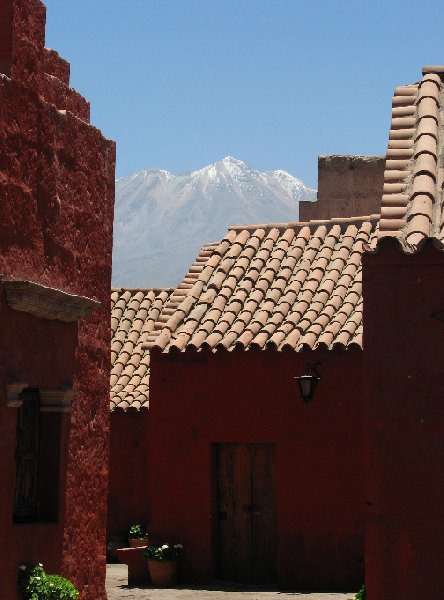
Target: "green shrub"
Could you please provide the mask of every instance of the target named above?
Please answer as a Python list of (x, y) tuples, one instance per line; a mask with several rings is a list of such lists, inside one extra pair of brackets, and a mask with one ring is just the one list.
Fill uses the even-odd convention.
[(77, 600), (79, 593), (71, 582), (67, 579), (58, 575), (50, 574), (46, 574), (41, 564), (30, 567), (23, 565), (20, 568), (20, 577), (19, 581), (25, 600)]
[(365, 585), (363, 585), (358, 592), (355, 597), (355, 600), (366, 600), (366, 594)]

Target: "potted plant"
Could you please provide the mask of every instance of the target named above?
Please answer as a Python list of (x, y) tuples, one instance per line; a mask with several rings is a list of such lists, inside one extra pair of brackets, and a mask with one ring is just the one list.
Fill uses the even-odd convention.
[(148, 546), (149, 542), (149, 537), (148, 533), (143, 525), (139, 524), (135, 524), (130, 527), (129, 534), (129, 543), (131, 548), (143, 547)]
[(163, 544), (154, 543), (146, 549), (144, 553), (148, 560), (148, 565), (151, 578), (153, 585), (160, 587), (169, 587), (174, 586), (177, 582), (177, 573), (178, 559), (184, 547), (180, 544), (171, 545), (167, 543)]

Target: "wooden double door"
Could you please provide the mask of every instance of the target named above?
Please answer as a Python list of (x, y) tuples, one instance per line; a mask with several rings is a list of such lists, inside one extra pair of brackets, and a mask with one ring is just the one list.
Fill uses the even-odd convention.
[(274, 472), (275, 468), (275, 444), (257, 444), (223, 443), (216, 446), (217, 514), (218, 518), (217, 529), (217, 546), (218, 578), (223, 581), (262, 584), (276, 583), (276, 512)]

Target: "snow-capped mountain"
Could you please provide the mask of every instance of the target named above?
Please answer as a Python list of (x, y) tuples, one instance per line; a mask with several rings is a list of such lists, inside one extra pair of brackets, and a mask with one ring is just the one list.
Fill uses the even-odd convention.
[(216, 241), (225, 235), (228, 225), (294, 221), (298, 219), (299, 200), (316, 200), (316, 191), (283, 170), (261, 172), (254, 170), (240, 160), (231, 157), (227, 157), (198, 171), (177, 175), (164, 170), (149, 170), (138, 172), (117, 180), (114, 233), (113, 272), (113, 285), (121, 287), (167, 287), (176, 285), (184, 275), (203, 243)]

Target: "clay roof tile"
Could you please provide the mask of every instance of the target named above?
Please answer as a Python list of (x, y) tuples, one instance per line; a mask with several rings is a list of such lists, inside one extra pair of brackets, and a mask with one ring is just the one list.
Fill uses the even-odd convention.
[(433, 118), (437, 123), (438, 121), (439, 107), (437, 98), (431, 97), (420, 97), (418, 101), (417, 110), (418, 118), (421, 119), (425, 117)]
[(152, 321), (152, 309), (158, 313), (159, 299), (161, 303), (167, 300), (172, 290), (136, 290), (116, 289), (111, 291), (111, 323), (112, 329), (111, 352), (112, 365), (110, 381), (110, 410), (126, 410), (130, 407), (142, 408), (148, 401), (147, 394), (142, 394), (138, 391), (140, 384), (148, 389), (149, 362), (141, 360), (145, 353), (141, 348), (148, 327), (147, 323)]
[(419, 194), (428, 194), (433, 200), (436, 194), (435, 183), (435, 178), (429, 173), (425, 172), (421, 172), (416, 175), (413, 184), (411, 198)]

